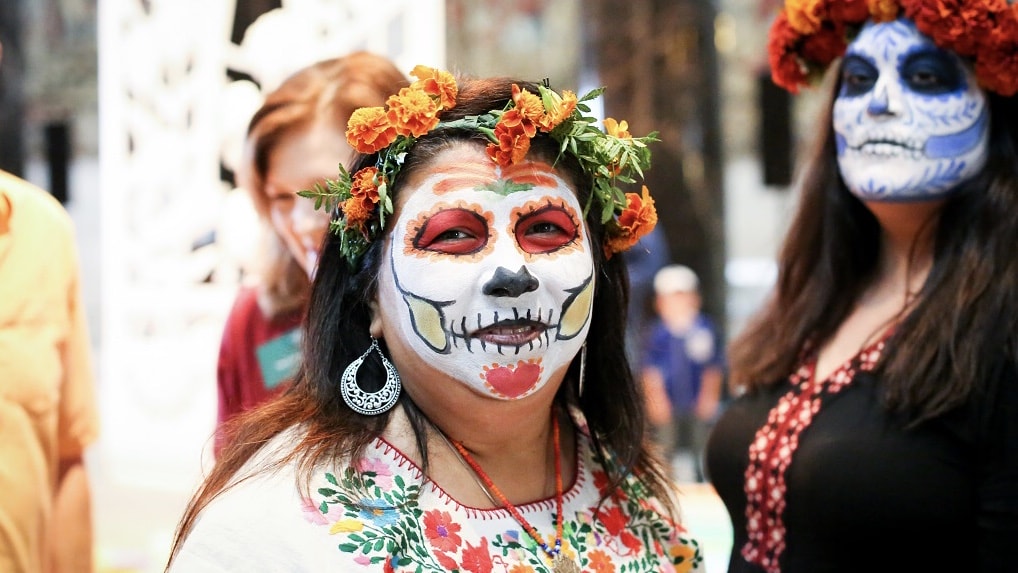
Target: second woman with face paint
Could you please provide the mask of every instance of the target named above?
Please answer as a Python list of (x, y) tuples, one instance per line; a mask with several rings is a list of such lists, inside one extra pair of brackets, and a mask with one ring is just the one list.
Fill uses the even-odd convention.
[(1013, 61), (1018, 51), (1018, 5), (976, 1), (962, 9), (927, 0), (869, 3), (836, 0), (822, 5), (789, 1), (772, 28), (770, 44), (774, 81), (793, 91), (842, 54), (829, 79), (834, 83), (820, 139), (801, 177), (799, 206), (780, 252), (778, 281), (767, 305), (730, 346), (731, 381), (745, 391), (720, 418), (707, 445), (708, 471), (732, 518), (734, 537), (729, 572), (773, 573), (951, 571), (982, 573), (1013, 571), (1018, 561), (1018, 283), (1018, 77)]
[(649, 165), (651, 137), (633, 138), (626, 123), (606, 119), (604, 132), (586, 112), (597, 91), (582, 97), (541, 84), (498, 79), (456, 81), (450, 74), (419, 65), (411, 74), (418, 79), (380, 106), (354, 112), (346, 136), (361, 155), (351, 171), (304, 195), (334, 214), (313, 284), (301, 370), (289, 392), (247, 416), (181, 520), (170, 571), (470, 571), (474, 572), (701, 571), (703, 552), (679, 521), (676, 492), (647, 438), (642, 397), (625, 355), (626, 268), (619, 253), (635, 244), (657, 221), (649, 191), (623, 193), (619, 184), (637, 179)]

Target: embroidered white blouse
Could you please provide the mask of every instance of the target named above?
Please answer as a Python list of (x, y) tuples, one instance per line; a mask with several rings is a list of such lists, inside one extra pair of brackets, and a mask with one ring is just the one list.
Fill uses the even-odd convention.
[[(463, 506), (423, 476), (420, 468), (387, 442), (377, 439), (354, 468), (316, 473), (309, 500), (302, 495), (291, 467), (249, 479), (227, 490), (203, 510), (172, 565), (170, 573), (357, 571), (414, 572), (531, 573), (552, 571), (551, 560), (506, 509), (479, 509)], [(562, 552), (586, 572), (702, 572), (703, 558), (700, 544), (668, 516), (635, 480), (628, 480), (617, 496), (598, 507), (599, 491), (607, 482), (605, 473), (592, 454), (588, 436), (578, 434), (578, 478), (564, 494), (564, 527)], [(553, 545), (555, 538), (555, 499), (517, 506), (522, 515)]]

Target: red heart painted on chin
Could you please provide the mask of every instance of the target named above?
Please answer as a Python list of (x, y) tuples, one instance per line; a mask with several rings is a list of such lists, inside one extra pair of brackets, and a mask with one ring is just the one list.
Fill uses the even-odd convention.
[(483, 376), (487, 384), (498, 393), (509, 398), (516, 398), (531, 390), (537, 383), (542, 370), (539, 361), (520, 361), (516, 366), (493, 364), (489, 367), (485, 367)]

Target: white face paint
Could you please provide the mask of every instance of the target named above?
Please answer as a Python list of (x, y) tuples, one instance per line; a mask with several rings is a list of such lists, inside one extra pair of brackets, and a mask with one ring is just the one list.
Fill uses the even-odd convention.
[(842, 86), (833, 106), (833, 127), (837, 137), (838, 160), (842, 177), (850, 191), (862, 200), (883, 201), (931, 200), (943, 197), (976, 174), (986, 162), (989, 132), (989, 111), (985, 93), (978, 85), (974, 73), (956, 54), (939, 48), (927, 37), (921, 34), (910, 20), (875, 24), (868, 22), (846, 52), (842, 76)]
[(545, 163), (527, 162), (502, 170), (480, 154), (477, 162), (443, 162), (421, 174), (420, 182), (403, 191), (407, 202), (402, 206), (390, 240), (388, 260), (383, 263), (378, 283), (380, 308), (386, 313), (397, 313), (398, 334), (422, 360), (477, 391), (501, 399), (518, 399), (534, 393), (577, 355), (589, 328), (594, 286), (592, 253), (580, 206), (572, 189)]

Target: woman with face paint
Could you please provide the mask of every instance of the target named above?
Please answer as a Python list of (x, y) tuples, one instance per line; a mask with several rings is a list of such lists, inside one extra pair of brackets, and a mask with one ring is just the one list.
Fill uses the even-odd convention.
[(310, 280), (328, 224), (328, 215), (315, 210), (312, 202), (298, 199), (297, 192), (333, 176), (338, 163), (351, 159), (353, 152), (344, 136), (346, 121), (358, 107), (381, 104), (387, 95), (408, 84), (407, 78), (386, 58), (366, 52), (356, 52), (345, 56), (322, 61), (296, 72), (266, 97), (265, 101), (250, 121), (237, 183), (249, 192), (254, 206), (265, 227), (265, 251), (262, 256), (256, 283), (242, 288), (234, 302), (222, 336), (217, 369), (218, 411), (215, 449), (217, 454), (229, 430), (225, 424), (236, 415), (261, 403), (280, 392), (293, 377), (298, 362), (301, 325), (310, 289)]
[(451, 74), (418, 65), (411, 75), (418, 79), (380, 106), (354, 112), (346, 136), (360, 155), (349, 172), (301, 195), (334, 214), (312, 287), (302, 365), (293, 386), (279, 398), (246, 415), (237, 432), (182, 517), (169, 571), (471, 571), (475, 572), (700, 571), (704, 560), (699, 545), (679, 523), (676, 493), (647, 439), (642, 400), (625, 356), (626, 268), (619, 253), (636, 243), (657, 221), (649, 191), (625, 193), (619, 185), (635, 181), (650, 164), (649, 137), (632, 137), (625, 122), (605, 119), (604, 130), (585, 111), (601, 89), (581, 97), (540, 84), (501, 79), (457, 81)]
[(794, 92), (840, 57), (828, 79), (833, 89), (819, 142), (801, 177), (799, 205), (779, 257), (779, 279), (770, 301), (730, 346), (731, 381), (745, 390), (716, 424), (706, 450), (709, 476), (730, 512), (734, 536), (729, 572), (1015, 571), (1018, 558), (1018, 97), (1018, 6), (986, 1), (906, 0), (878, 3), (831, 0), (827, 2), (788, 2), (771, 29), (770, 52), (774, 82)]

